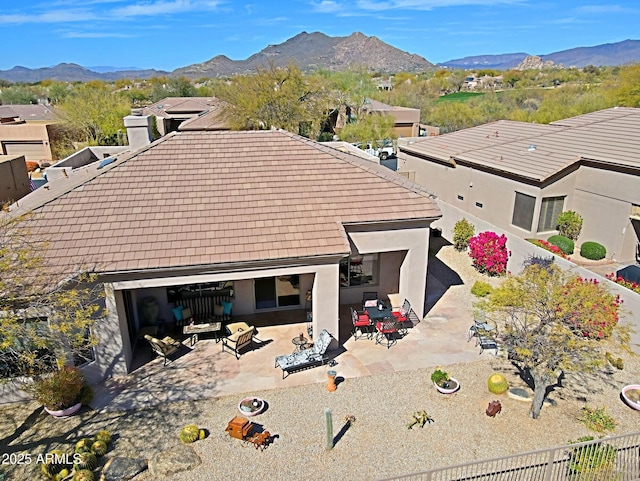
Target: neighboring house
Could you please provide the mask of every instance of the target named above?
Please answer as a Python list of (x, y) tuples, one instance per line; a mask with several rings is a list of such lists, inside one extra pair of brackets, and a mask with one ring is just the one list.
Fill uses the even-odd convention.
[(18, 200), (30, 193), (31, 189), (24, 156), (6, 155), (0, 155), (0, 204), (4, 204), (8, 202), (13, 202)]
[(395, 119), (394, 128), (395, 134), (399, 137), (416, 137), (420, 135), (420, 109), (395, 106), (391, 106), (375, 100), (367, 99), (362, 108), (362, 112), (370, 114), (375, 113), (389, 115)]
[(52, 161), (51, 142), (53, 125), (58, 122), (54, 111), (51, 106), (38, 104), (36, 105), (0, 105), (0, 155), (24, 155), (27, 161), (43, 162)]
[(190, 119), (193, 119), (211, 110), (218, 111), (222, 103), (219, 99), (208, 97), (168, 97), (157, 102), (150, 106), (143, 109), (144, 115), (153, 115), (156, 120), (156, 127), (160, 135), (164, 136), (170, 132), (177, 131), (182, 123)]
[[(363, 291), (377, 291), (381, 297), (396, 292), (410, 301), (419, 316), (424, 314), (430, 223), (441, 216), (433, 197), (421, 187), (372, 162), (284, 131), (198, 131), (170, 133), (149, 145), (85, 166), (24, 198), (14, 212), (35, 211), (30, 229), (48, 240), (47, 258), (70, 270), (81, 264), (95, 265), (105, 287), (108, 316), (96, 333), (100, 339), (94, 362), (83, 370), (91, 380), (130, 370), (137, 339), (149, 317), (172, 321), (172, 309), (186, 296), (211, 296), (223, 290), (235, 316), (274, 310), (306, 307), (307, 291), (311, 291), (314, 333), (326, 329), (339, 339), (339, 304), (361, 304)], [(136, 117), (141, 125), (147, 117)]]
[(543, 125), (509, 121), (499, 121), (431, 138), (399, 141), (399, 169), (409, 178), (431, 190), (442, 200), (500, 228), (524, 238), (547, 238), (556, 232), (556, 218), (561, 211), (574, 210), (583, 216), (584, 224), (578, 242), (597, 241), (606, 247), (608, 257), (624, 262), (634, 262), (640, 235), (640, 108), (613, 108)]

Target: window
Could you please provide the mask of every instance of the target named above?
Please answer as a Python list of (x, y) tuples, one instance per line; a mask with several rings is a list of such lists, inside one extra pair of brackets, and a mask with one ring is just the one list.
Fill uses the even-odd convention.
[(533, 217), (535, 206), (536, 198), (516, 191), (512, 221), (512, 224), (528, 231), (531, 231)]
[(360, 255), (356, 254), (341, 260), (340, 265), (340, 283), (341, 287), (359, 286), (366, 285), (373, 285), (378, 283), (378, 254), (372, 254)]
[(556, 229), (558, 215), (563, 211), (565, 197), (549, 197), (542, 199), (542, 203), (538, 225), (538, 232), (550, 231)]

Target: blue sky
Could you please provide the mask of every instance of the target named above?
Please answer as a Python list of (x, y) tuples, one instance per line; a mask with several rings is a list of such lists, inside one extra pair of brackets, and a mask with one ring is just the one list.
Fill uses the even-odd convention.
[(394, 47), (421, 56), (434, 63), (473, 55), (524, 52), (531, 54), (544, 54), (576, 47), (596, 45), (640, 38), (640, 4), (635, 0), (589, 2), (565, 0), (320, 0), (243, 2), (215, 0), (0, 0), (0, 31), (3, 39), (0, 50), (0, 71), (17, 65), (33, 68), (53, 66), (63, 61), (88, 66), (104, 66), (152, 68), (170, 71), (176, 68), (205, 61), (221, 53), (234, 60), (242, 60), (272, 44), (279, 44), (303, 31), (310, 33), (318, 31), (330, 36), (347, 36), (357, 31), (369, 36), (375, 36)]

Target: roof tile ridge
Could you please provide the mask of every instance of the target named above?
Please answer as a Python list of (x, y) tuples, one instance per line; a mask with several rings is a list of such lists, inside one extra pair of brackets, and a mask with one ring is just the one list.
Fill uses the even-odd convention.
[(93, 162), (90, 164), (77, 169), (67, 178), (60, 178), (51, 183), (53, 188), (49, 195), (45, 196), (37, 189), (34, 193), (40, 194), (36, 196), (27, 195), (10, 206), (9, 211), (14, 215), (18, 216), (32, 211), (41, 208), (62, 196), (67, 194), (115, 168), (129, 160), (143, 153), (151, 148), (164, 142), (175, 136), (179, 132), (171, 132), (149, 144), (134, 151), (124, 151), (115, 155), (116, 160), (102, 167), (96, 165), (98, 161)]
[(372, 173), (381, 178), (413, 192), (434, 199), (438, 196), (424, 187), (401, 176), (395, 172), (377, 163), (360, 158), (347, 152), (343, 152), (334, 148), (301, 136), (287, 132), (292, 138), (298, 137), (310, 144), (315, 148), (346, 162), (362, 170)]

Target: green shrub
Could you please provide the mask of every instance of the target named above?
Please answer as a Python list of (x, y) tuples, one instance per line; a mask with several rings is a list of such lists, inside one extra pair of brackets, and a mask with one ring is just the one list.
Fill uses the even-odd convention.
[(600, 260), (605, 258), (606, 254), (606, 248), (600, 244), (596, 242), (589, 241), (583, 243), (581, 247), (580, 254), (584, 258), (592, 260)]
[(493, 290), (492, 286), (488, 283), (481, 281), (476, 281), (471, 289), (471, 293), (477, 297), (485, 297), (490, 294)]
[(559, 214), (557, 221), (557, 225), (560, 235), (564, 236), (574, 241), (577, 239), (582, 229), (583, 219), (580, 215), (573, 211), (566, 211)]
[(551, 244), (556, 246), (561, 249), (562, 252), (567, 255), (573, 254), (574, 250), (574, 242), (569, 238), (562, 235), (554, 235), (549, 237), (547, 241)]
[(467, 250), (469, 239), (475, 234), (475, 228), (470, 222), (463, 218), (457, 222), (454, 226), (453, 231), (453, 244), (455, 249), (459, 251)]
[[(587, 481), (593, 481), (611, 479), (614, 469), (614, 462), (618, 451), (613, 446), (602, 443), (582, 446), (573, 448), (570, 455), (569, 471), (578, 479)], [(576, 444), (594, 440), (593, 436), (580, 437), (575, 441), (569, 441), (569, 444)]]
[(591, 408), (586, 406), (582, 408), (582, 415), (577, 419), (581, 422), (589, 429), (597, 432), (614, 431), (617, 422), (606, 412), (606, 407), (596, 408)]

